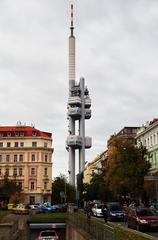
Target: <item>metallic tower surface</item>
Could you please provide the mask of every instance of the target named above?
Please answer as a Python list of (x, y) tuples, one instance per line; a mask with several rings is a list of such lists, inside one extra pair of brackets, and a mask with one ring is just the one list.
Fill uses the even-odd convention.
[[(71, 3), (71, 23), (70, 27), (69, 46), (69, 90), (68, 107), (67, 105), (68, 113), (68, 136), (66, 142), (66, 147), (69, 153), (69, 183), (75, 186), (75, 167), (76, 169), (75, 160), (75, 151), (78, 150), (79, 152), (79, 163), (78, 167), (79, 169), (79, 173), (83, 172), (85, 167), (85, 148), (90, 148), (92, 144), (91, 137), (85, 137), (85, 119), (90, 119), (91, 115), (91, 111), (90, 109), (91, 105), (91, 101), (87, 87), (85, 86), (85, 82), (84, 78), (80, 78), (79, 83), (76, 83), (75, 74), (76, 76), (75, 69), (75, 38), (74, 34), (73, 15), (73, 6)], [(75, 133), (77, 129), (77, 134)], [(77, 128), (78, 125), (78, 130)]]

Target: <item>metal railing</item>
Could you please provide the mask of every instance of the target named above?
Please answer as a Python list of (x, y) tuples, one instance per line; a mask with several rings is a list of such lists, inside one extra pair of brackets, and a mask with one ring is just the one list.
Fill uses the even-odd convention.
[(116, 233), (114, 228), (106, 224), (100, 223), (91, 218), (89, 218), (85, 215), (82, 214), (82, 216), (78, 216), (74, 213), (70, 213), (69, 215), (68, 213), (68, 221), (72, 223), (75, 227), (77, 230), (77, 228), (83, 230), (91, 236), (92, 236), (93, 239), (98, 240), (116, 240)]

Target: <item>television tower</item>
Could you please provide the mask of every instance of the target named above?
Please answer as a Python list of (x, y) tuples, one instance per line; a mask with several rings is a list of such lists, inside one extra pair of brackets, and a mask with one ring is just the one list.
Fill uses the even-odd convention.
[[(75, 186), (75, 170), (76, 166), (75, 162), (75, 151), (78, 150), (79, 154), (79, 173), (83, 172), (85, 168), (85, 148), (90, 148), (92, 144), (92, 139), (89, 137), (85, 137), (85, 119), (91, 119), (91, 100), (89, 96), (89, 92), (87, 87), (85, 85), (85, 79), (81, 77), (79, 83), (75, 82), (76, 77), (75, 60), (75, 38), (74, 34), (73, 13), (73, 4), (71, 4), (71, 22), (70, 26), (69, 47), (69, 90), (68, 107), (67, 105), (68, 113), (68, 136), (66, 142), (66, 147), (69, 153), (69, 183)], [(77, 129), (77, 134), (76, 132)]]

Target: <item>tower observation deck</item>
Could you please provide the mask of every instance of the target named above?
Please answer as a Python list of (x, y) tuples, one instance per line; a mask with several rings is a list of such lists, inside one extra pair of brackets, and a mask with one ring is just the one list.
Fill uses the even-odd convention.
[[(69, 154), (69, 183), (75, 186), (75, 170), (76, 166), (75, 161), (75, 151), (78, 150), (79, 156), (79, 174), (85, 169), (85, 149), (92, 147), (92, 139), (85, 136), (85, 120), (91, 118), (91, 101), (88, 89), (85, 85), (85, 78), (80, 78), (79, 84), (75, 80), (75, 41), (73, 21), (73, 6), (71, 3), (71, 21), (69, 41), (69, 91), (68, 104), (67, 108), (68, 110), (67, 114), (68, 124), (68, 134), (66, 142), (66, 148)], [(78, 125), (77, 134), (76, 129)]]

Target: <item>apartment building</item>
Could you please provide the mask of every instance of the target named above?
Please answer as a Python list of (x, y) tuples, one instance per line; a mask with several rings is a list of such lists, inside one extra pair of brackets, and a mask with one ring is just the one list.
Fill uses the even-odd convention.
[(87, 164), (84, 171), (84, 175), (83, 182), (89, 184), (90, 184), (90, 182), (92, 178), (94, 173), (98, 174), (100, 173), (103, 166), (104, 164), (105, 166), (105, 162), (107, 159), (107, 150), (103, 152), (102, 153), (97, 155), (94, 159), (95, 160), (93, 160)]
[(158, 172), (158, 118), (154, 118), (152, 121), (148, 122), (141, 127), (136, 137), (136, 140), (138, 145), (141, 144), (147, 148), (149, 155), (148, 159), (151, 164), (151, 167), (150, 172), (153, 173)]
[(52, 134), (50, 133), (41, 131), (31, 126), (22, 126), (21, 124), (18, 126), (0, 126), (0, 180), (2, 180), (6, 174), (10, 179), (14, 179), (21, 187), (25, 197), (25, 203), (30, 203), (35, 202), (41, 203), (47, 201), (51, 201), (52, 175), (52, 155), (53, 151), (52, 144)]

